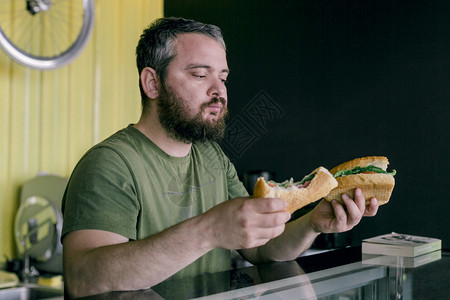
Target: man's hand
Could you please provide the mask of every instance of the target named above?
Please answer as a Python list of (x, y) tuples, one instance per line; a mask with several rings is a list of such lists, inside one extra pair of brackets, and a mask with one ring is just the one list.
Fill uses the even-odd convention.
[(375, 197), (370, 199), (370, 203), (366, 208), (365, 199), (361, 190), (358, 187), (355, 191), (355, 200), (351, 199), (348, 195), (344, 194), (342, 197), (343, 201), (343, 205), (336, 201), (329, 202), (323, 199), (314, 209), (310, 214), (310, 226), (317, 232), (327, 233), (342, 232), (350, 230), (361, 221), (363, 216), (375, 216), (378, 209), (378, 202)]
[(236, 198), (222, 203), (216, 206), (204, 214), (204, 217), (210, 225), (210, 232), (212, 248), (242, 249), (258, 247), (265, 244), (270, 240), (282, 234), (285, 228), (285, 224), (290, 218), (290, 213), (285, 210), (286, 204), (284, 200), (276, 198), (255, 198), (247, 197), (245, 198)]
[(240, 253), (251, 262), (255, 264), (270, 261), (282, 261), (294, 259), (310, 247), (314, 240), (321, 232), (326, 233), (331, 233), (347, 231), (351, 229), (360, 222), (363, 216), (373, 216), (377, 213), (378, 207), (378, 203), (376, 199), (372, 198), (369, 206), (365, 207), (365, 200), (360, 189), (355, 189), (355, 200), (350, 199), (347, 195), (343, 196), (343, 205), (335, 201), (331, 203), (325, 200), (323, 200), (309, 213), (287, 224), (283, 233), (274, 238), (262, 246), (257, 248), (241, 250)]

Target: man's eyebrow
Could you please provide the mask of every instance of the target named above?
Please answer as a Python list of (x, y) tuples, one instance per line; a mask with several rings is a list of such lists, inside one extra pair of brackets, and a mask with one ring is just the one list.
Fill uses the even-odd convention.
[[(212, 67), (208, 65), (198, 64), (193, 64), (189, 65), (185, 68), (189, 70), (190, 69), (213, 69)], [(221, 73), (230, 73), (230, 70), (226, 68), (221, 70)]]

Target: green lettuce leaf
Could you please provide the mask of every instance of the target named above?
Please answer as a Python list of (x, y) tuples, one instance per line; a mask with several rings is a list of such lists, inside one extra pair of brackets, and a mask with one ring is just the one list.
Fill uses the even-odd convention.
[(315, 173), (312, 173), (312, 174), (305, 176), (300, 182), (301, 186), (302, 185), (307, 181), (310, 181), (315, 177)]
[(343, 170), (339, 171), (333, 175), (336, 178), (341, 176), (345, 176), (357, 174), (364, 172), (373, 172), (395, 176), (396, 172), (396, 170), (391, 171), (393, 172), (388, 172), (378, 167), (372, 165), (368, 165), (370, 166), (362, 167), (358, 166), (350, 170)]

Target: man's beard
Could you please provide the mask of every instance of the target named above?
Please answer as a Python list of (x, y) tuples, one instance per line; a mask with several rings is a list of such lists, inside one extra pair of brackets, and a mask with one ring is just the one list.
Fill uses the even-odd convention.
[[(210, 101), (201, 105), (200, 111), (191, 118), (185, 104), (187, 100), (177, 96), (170, 87), (162, 85), (160, 96), (157, 101), (158, 105), (158, 112), (159, 120), (163, 127), (171, 138), (184, 143), (190, 143), (198, 141), (220, 141), (224, 136), (226, 127), (225, 123), (225, 119), (227, 115), (226, 101), (222, 98), (214, 98)], [(208, 106), (217, 102), (221, 102), (223, 106), (217, 120), (213, 121), (204, 120), (202, 116), (203, 109)]]

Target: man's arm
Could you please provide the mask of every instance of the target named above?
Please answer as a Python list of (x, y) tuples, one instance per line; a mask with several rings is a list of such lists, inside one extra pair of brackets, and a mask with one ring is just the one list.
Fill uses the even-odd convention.
[(309, 248), (317, 236), (321, 233), (327, 233), (342, 232), (350, 230), (360, 222), (363, 216), (375, 216), (379, 207), (376, 199), (372, 198), (369, 206), (365, 207), (365, 199), (360, 189), (355, 189), (355, 200), (350, 199), (347, 195), (343, 195), (343, 200), (345, 207), (336, 201), (330, 203), (323, 199), (313, 210), (304, 216), (292, 222), (286, 224), (286, 228), (283, 234), (275, 238), (263, 246), (251, 249), (243, 249), (239, 251), (246, 259), (253, 263), (261, 263), (271, 261), (280, 261), (293, 260)]
[(109, 232), (97, 230), (85, 230), (75, 231), (67, 234), (63, 241), (64, 247), (64, 274), (67, 291), (71, 297), (78, 297), (120, 290), (131, 290), (147, 288), (157, 284), (171, 276), (214, 248), (225, 248), (230, 249), (258, 247), (281, 234), (285, 228), (285, 223), (289, 220), (290, 214), (284, 210), (286, 203), (280, 199), (265, 199), (238, 198), (221, 203), (203, 214), (187, 220), (157, 234), (142, 240), (130, 241), (125, 237)]
[(131, 241), (120, 235), (110, 232), (98, 230), (82, 230), (69, 233), (63, 240), (64, 250), (64, 274), (67, 291), (71, 297), (78, 297), (120, 290), (133, 290), (147, 288), (152, 286), (167, 278), (210, 250), (194, 233), (202, 230), (196, 227), (196, 220), (192, 219), (144, 240)]

